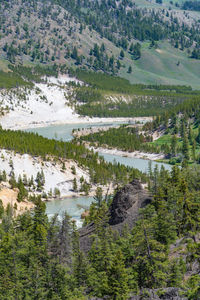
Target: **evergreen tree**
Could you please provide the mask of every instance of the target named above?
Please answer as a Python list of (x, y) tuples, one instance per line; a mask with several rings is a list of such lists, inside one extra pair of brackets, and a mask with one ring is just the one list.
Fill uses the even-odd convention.
[(120, 56), (123, 60), (124, 56), (124, 51), (122, 49), (120, 52)]
[(78, 186), (77, 185), (77, 181), (75, 177), (74, 176), (73, 183), (73, 191), (77, 192)]
[(200, 125), (198, 128), (198, 134), (196, 138), (196, 142), (200, 144)]
[(132, 72), (132, 68), (133, 67), (129, 66), (128, 71), (129, 74), (133, 73)]
[(109, 286), (109, 290), (110, 290), (109, 294), (111, 295), (112, 299), (127, 299), (129, 291), (129, 287), (128, 284), (129, 278), (127, 269), (125, 268), (124, 259), (121, 251), (119, 249), (114, 255), (112, 263), (109, 270), (108, 269)]
[(177, 143), (178, 141), (176, 135), (173, 135), (172, 139), (171, 140), (171, 150), (172, 156), (176, 156), (177, 148)]
[(98, 208), (100, 208), (103, 200), (103, 192), (101, 187), (97, 187), (95, 194), (94, 199)]
[(183, 137), (183, 141), (182, 152), (184, 156), (185, 159), (188, 160), (190, 159), (189, 150), (189, 143), (188, 138), (186, 132)]

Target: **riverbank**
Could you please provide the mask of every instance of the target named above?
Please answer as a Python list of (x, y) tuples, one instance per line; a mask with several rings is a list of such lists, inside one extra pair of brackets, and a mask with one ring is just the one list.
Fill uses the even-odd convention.
[[(85, 136), (87, 135), (96, 133), (106, 131), (114, 127), (115, 129), (119, 128), (121, 124), (119, 125), (115, 124), (117, 125), (112, 124), (114, 125), (104, 126), (97, 127), (99, 126), (97, 126), (89, 128), (85, 128), (77, 129), (72, 132), (73, 137), (78, 138), (82, 137), (80, 136)], [(131, 120), (125, 120), (127, 125), (129, 123), (131, 124), (127, 126), (129, 127), (135, 127), (140, 128), (143, 126), (144, 122), (150, 121), (150, 118), (146, 119), (142, 118), (134, 118)], [(111, 122), (114, 123), (114, 121)], [(125, 121), (120, 121), (123, 122)], [(118, 122), (120, 122), (119, 120)]]
[[(78, 115), (68, 107), (68, 113), (64, 119), (65, 120), (59, 119), (61, 120), (53, 120), (51, 117), (51, 113), (49, 119), (49, 120), (44, 121), (43, 119), (47, 118), (45, 117), (47, 116), (41, 116), (41, 118), (42, 119), (38, 121), (33, 120), (35, 121), (29, 119), (29, 116), (24, 118), (25, 119), (21, 120), (23, 115), (20, 111), (16, 112), (11, 112), (7, 115), (3, 117), (0, 119), (0, 123), (3, 129), (17, 130), (21, 130), (37, 128), (42, 128), (50, 126), (64, 125), (68, 125), (85, 124), (92, 125), (97, 123), (101, 124), (120, 123), (124, 123), (147, 122), (152, 120), (152, 117), (146, 117), (124, 118), (101, 118), (93, 117), (95, 118), (83, 117)], [(9, 125), (12, 124), (14, 125)]]
[[(32, 194), (41, 195), (44, 199), (46, 197), (51, 200), (56, 198), (77, 197), (85, 195), (85, 191), (81, 187), (82, 183), (87, 183), (91, 186), (88, 192), (88, 196), (94, 197), (96, 191), (97, 185), (90, 183), (90, 176), (88, 170), (81, 168), (72, 160), (55, 159), (48, 156), (48, 160), (44, 160), (40, 157), (37, 157), (26, 154), (22, 155), (2, 148), (0, 151), (0, 155), (1, 175), (4, 170), (7, 177), (7, 183), (13, 175), (16, 181), (20, 178), (22, 179), (29, 193)], [(104, 195), (108, 192), (113, 193), (113, 185), (101, 186)], [(74, 186), (74, 181), (76, 181), (76, 190)], [(37, 181), (40, 180), (41, 184)]]
[(152, 153), (148, 153), (139, 151), (129, 152), (116, 149), (110, 149), (99, 147), (100, 148), (91, 147), (87, 145), (88, 149), (92, 150), (95, 152), (106, 153), (104, 154), (118, 155), (124, 157), (135, 158), (148, 160), (157, 161), (165, 158), (164, 154)]

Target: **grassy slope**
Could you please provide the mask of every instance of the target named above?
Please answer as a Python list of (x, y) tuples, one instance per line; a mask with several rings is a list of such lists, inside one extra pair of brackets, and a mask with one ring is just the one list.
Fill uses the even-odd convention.
[[(188, 85), (190, 85), (195, 89), (200, 89), (199, 81), (200, 75), (200, 60), (190, 59), (186, 53), (173, 47), (167, 42), (159, 43), (159, 49), (149, 49), (149, 44), (151, 44), (147, 42), (142, 44), (142, 55), (141, 59), (134, 61), (131, 59), (131, 55), (127, 52), (125, 54), (125, 58), (121, 62), (125, 67), (120, 69), (119, 76), (128, 79), (132, 83), (157, 84)], [(91, 47), (93, 42), (97, 41), (98, 38), (93, 31), (87, 39), (85, 33), (82, 37), (81, 43), (83, 46), (84, 55), (85, 53), (85, 49)], [(120, 49), (116, 47), (110, 42), (105, 39), (102, 39), (107, 49), (110, 54), (119, 55)], [(6, 71), (6, 61), (0, 61), (0, 69)], [(131, 64), (133, 72), (130, 74), (127, 73), (128, 68)], [(179, 66), (177, 66), (177, 61), (181, 62)], [(32, 64), (27, 62), (27, 66)], [(68, 64), (69, 66), (71, 65), (69, 60)]]
[[(119, 76), (128, 79), (132, 83), (157, 84), (185, 85), (191, 85), (195, 89), (200, 89), (199, 81), (200, 75), (200, 60), (195, 60), (189, 58), (186, 52), (176, 49), (167, 42), (159, 43), (159, 49), (149, 49), (149, 44), (151, 44), (147, 42), (142, 44), (142, 56), (140, 60), (135, 61), (131, 59), (131, 55), (127, 52), (125, 54), (125, 58), (120, 63), (125, 66), (120, 69)], [(119, 49), (110, 42), (103, 39), (104, 42), (110, 54), (119, 55)], [(0, 70), (7, 71), (7, 62), (0, 59)], [(88, 39), (89, 46), (94, 40), (94, 32)], [(130, 74), (127, 73), (128, 68), (131, 64), (132, 68), (132, 73)], [(84, 42), (82, 39), (82, 44), (85, 44), (82, 49), (86, 48), (87, 42), (85, 38)], [(28, 62), (24, 65), (32, 65), (32, 63)], [(68, 64), (70, 67), (70, 60)], [(179, 66), (176, 65), (180, 62)]]
[[(180, 50), (173, 48), (168, 42), (159, 43), (159, 49), (149, 49), (149, 43), (144, 43), (142, 46), (142, 55), (141, 60), (133, 61), (128, 53), (123, 61), (126, 67), (121, 69), (119, 76), (129, 79), (131, 83), (160, 84), (191, 85), (195, 90), (200, 88), (199, 82), (200, 72), (200, 60), (196, 60), (188, 58), (188, 54)], [(131, 74), (128, 74), (127, 71), (129, 65), (131, 65), (133, 70)], [(177, 66), (177, 62), (181, 62), (179, 66)]]
[(9, 71), (8, 64), (10, 63), (6, 60), (2, 59), (1, 61), (0, 59), (0, 71), (7, 72)]
[[(145, 42), (142, 46), (142, 55), (141, 59), (137, 61), (133, 61), (129, 53), (125, 52), (125, 57), (121, 62), (125, 67), (120, 69), (119, 76), (127, 79), (132, 83), (157, 84), (191, 85), (195, 89), (199, 89), (200, 65), (200, 61), (189, 59), (187, 53), (176, 49), (172, 47), (166, 42), (159, 42), (160, 53), (154, 49), (149, 49), (149, 43)], [(100, 46), (102, 42), (104, 43), (108, 54), (110, 57), (113, 53), (115, 57), (118, 57), (120, 52), (120, 48), (118, 48), (108, 40), (100, 37), (101, 36), (94, 31), (90, 32), (88, 28), (84, 29), (82, 34), (80, 34), (78, 28), (71, 38), (70, 38), (61, 26), (61, 33), (64, 37), (68, 36), (68, 44), (76, 44), (78, 49), (78, 53), (82, 54), (86, 57), (89, 56), (89, 51), (96, 42)], [(170, 0), (163, 0), (163, 5), (159, 5), (155, 3), (155, 0), (150, 1), (146, 0), (135, 0), (136, 4), (141, 7), (151, 7), (164, 8)], [(68, 58), (67, 62), (62, 59), (62, 50), (60, 62), (61, 64), (65, 62), (69, 67), (74, 65), (74, 61)], [(3, 58), (0, 62), (0, 70), (7, 71), (7, 63)], [(128, 75), (127, 71), (130, 64), (132, 67), (132, 73)], [(28, 60), (27, 62), (27, 57), (24, 57), (25, 65), (32, 65)], [(56, 23), (51, 21), (52, 27), (59, 27)], [(79, 26), (72, 21), (72, 25), (79, 28)], [(173, 1), (180, 3), (184, 0)], [(38, 34), (37, 38), (41, 37), (38, 30)], [(180, 65), (176, 66), (178, 61), (180, 61)], [(50, 43), (50, 49), (53, 49), (52, 45)], [(28, 22), (26, 18), (22, 20)], [(0, 43), (3, 45), (5, 41)], [(54, 37), (53, 33), (50, 34)], [(54, 63), (50, 61), (49, 63)]]
[[(142, 43), (142, 55), (141, 59), (134, 61), (131, 59), (131, 55), (127, 52), (125, 54), (125, 58), (121, 62), (125, 67), (120, 69), (119, 76), (128, 79), (132, 83), (157, 84), (187, 85), (191, 86), (195, 89), (200, 89), (199, 81), (200, 73), (200, 60), (190, 59), (186, 51), (182, 51), (173, 47), (166, 41), (164, 42), (159, 42), (159, 49), (149, 49), (149, 42)], [(170, 4), (170, 0), (163, 0), (163, 4), (161, 5), (155, 3), (155, 0), (150, 1), (146, 0), (137, 0), (133, 2), (135, 2), (137, 6), (141, 7), (168, 8), (170, 5), (173, 9), (177, 10), (176, 6)], [(108, 44), (104, 38), (104, 40), (107, 49), (109, 49), (110, 54), (119, 55), (119, 49), (115, 47), (112, 43), (108, 42)], [(132, 66), (132, 73), (128, 74), (127, 72), (130, 65)], [(180, 4), (186, 0), (176, 0), (178, 1), (173, 1), (174, 5), (176, 2)], [(200, 17), (200, 13), (196, 12), (192, 12), (189, 14), (196, 14)], [(177, 62), (181, 62), (179, 66), (177, 66)], [(135, 44), (138, 41), (134, 41)]]
[(173, 1), (173, 5), (171, 4), (170, 3), (171, 0), (163, 0), (163, 4), (161, 5), (156, 3), (156, 0), (137, 0), (133, 1), (135, 2), (137, 6), (142, 7), (146, 7), (150, 8), (154, 7), (154, 8), (158, 7), (163, 8), (169, 8), (169, 7), (173, 8), (177, 7), (175, 5), (175, 3), (178, 3), (180, 5), (184, 2), (186, 1), (184, 0), (175, 0)]
[[(165, 134), (158, 139), (153, 142), (148, 143), (153, 145), (157, 146), (168, 145), (170, 148), (172, 139), (173, 133), (172, 135), (171, 131), (167, 134)], [(198, 133), (198, 127), (195, 125), (193, 125), (191, 129), (192, 129), (193, 138), (194, 137), (196, 137)], [(199, 156), (200, 152), (200, 144), (196, 143), (196, 155)], [(178, 147), (182, 147), (183, 143), (183, 141), (181, 137), (178, 137)], [(192, 156), (192, 147), (193, 146), (189, 145), (190, 152), (191, 158)], [(165, 162), (169, 162), (168, 158)], [(192, 161), (191, 159), (190, 164)]]

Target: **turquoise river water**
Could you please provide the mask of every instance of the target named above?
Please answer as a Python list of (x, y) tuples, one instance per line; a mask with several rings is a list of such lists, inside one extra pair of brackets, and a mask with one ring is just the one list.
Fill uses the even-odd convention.
[[(65, 210), (71, 217), (77, 221), (77, 225), (80, 226), (81, 222), (80, 217), (82, 212), (87, 208), (88, 208), (93, 200), (93, 198), (89, 197), (81, 197), (75, 198), (66, 198), (62, 200), (55, 200), (47, 203), (47, 215), (50, 217), (57, 213), (60, 218)], [(73, 139), (72, 132), (73, 129), (84, 128), (89, 128), (95, 126), (114, 126), (120, 123), (104, 123), (86, 124), (73, 124), (57, 125), (40, 128), (27, 129), (26, 131), (38, 133), (38, 134), (48, 138), (54, 138), (59, 140), (61, 139), (64, 141), (69, 141)], [(135, 158), (125, 157), (117, 155), (108, 154), (102, 153), (98, 153), (103, 156), (106, 161), (124, 164), (124, 165), (136, 168), (143, 172), (147, 172), (149, 164), (149, 160)], [(170, 170), (171, 166), (167, 164), (159, 163), (152, 161), (152, 168), (154, 168), (157, 164), (159, 168), (163, 165), (166, 169)]]

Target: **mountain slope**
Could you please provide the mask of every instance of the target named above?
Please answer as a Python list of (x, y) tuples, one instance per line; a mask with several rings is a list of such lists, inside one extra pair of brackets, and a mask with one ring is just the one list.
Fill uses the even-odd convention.
[(198, 12), (186, 12), (174, 6), (170, 10), (166, 1), (161, 5), (151, 1), (134, 2), (130, 1), (78, 1), (74, 0), (68, 1), (61, 0), (43, 1), (38, 0), (32, 1), (10, 0), (6, 2), (1, 0), (0, 11), (1, 15), (0, 22), (0, 49), (1, 69), (6, 68), (6, 61), (15, 64), (63, 64), (67, 64), (67, 66), (84, 67), (97, 71), (117, 74), (128, 79), (134, 83), (189, 84), (198, 89), (198, 78), (200, 74), (199, 62), (199, 43), (200, 37), (198, 20), (200, 15)]

